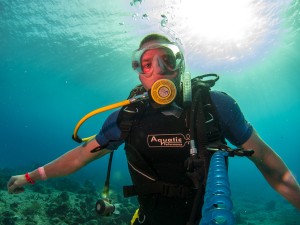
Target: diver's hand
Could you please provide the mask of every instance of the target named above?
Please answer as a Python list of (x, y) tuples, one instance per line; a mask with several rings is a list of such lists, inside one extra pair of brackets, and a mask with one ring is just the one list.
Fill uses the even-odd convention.
[(7, 185), (8, 192), (11, 194), (18, 194), (25, 191), (23, 190), (25, 190), (23, 186), (27, 184), (28, 184), (27, 179), (26, 181), (25, 175), (18, 175), (16, 176), (12, 176), (8, 182)]

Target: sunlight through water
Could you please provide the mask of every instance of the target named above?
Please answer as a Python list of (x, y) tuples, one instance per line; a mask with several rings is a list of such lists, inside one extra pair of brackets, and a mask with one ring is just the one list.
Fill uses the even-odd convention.
[(208, 70), (227, 70), (234, 69), (234, 67), (249, 64), (253, 61), (261, 60), (272, 48), (279, 41), (282, 30), (282, 26), (283, 14), (291, 2), (290, 0), (261, 1), (247, 0), (242, 1), (236, 0), (219, 1), (217, 0), (206, 1), (192, 0), (179, 1), (171, 0), (159, 1), (161, 2), (147, 1), (136, 1), (132, 2), (131, 7), (133, 14), (133, 23), (139, 23), (139, 25), (146, 32), (152, 31), (163, 32), (174, 40), (182, 44), (189, 64), (191, 68), (208, 72)]

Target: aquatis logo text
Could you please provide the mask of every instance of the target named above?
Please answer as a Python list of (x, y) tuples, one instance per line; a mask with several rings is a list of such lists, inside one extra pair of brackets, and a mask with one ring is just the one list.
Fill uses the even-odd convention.
[(176, 148), (180, 147), (184, 147), (190, 140), (190, 139), (189, 135), (184, 136), (183, 134), (154, 134), (152, 135), (148, 135), (147, 140), (148, 145), (150, 148), (161, 147), (176, 147)]

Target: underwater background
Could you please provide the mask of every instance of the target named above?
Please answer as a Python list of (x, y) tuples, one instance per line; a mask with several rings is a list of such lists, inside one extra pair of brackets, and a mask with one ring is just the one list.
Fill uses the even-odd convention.
[[(298, 180), (300, 180), (300, 151), (298, 141), (300, 137), (300, 1), (296, 0), (284, 1), (245, 1), (248, 9), (254, 10), (254, 14), (245, 19), (237, 10), (236, 18), (228, 23), (244, 19), (250, 22), (243, 37), (232, 36), (217, 26), (226, 16), (225, 4), (232, 3), (239, 7), (239, 1), (211, 1), (214, 7), (205, 5), (205, 1), (145, 0), (122, 1), (80, 0), (71, 1), (65, 0), (40, 1), (28, 0), (0, 0), (0, 152), (1, 186), (0, 211), (2, 224), (31, 224), (22, 220), (29, 213), (33, 224), (76, 224), (54, 212), (47, 214), (36, 211), (24, 213), (27, 206), (40, 208), (46, 211), (53, 206), (44, 204), (45, 198), (26, 200), (26, 195), (34, 196), (36, 190), (40, 196), (56, 193), (56, 197), (64, 191), (63, 184), (70, 185), (66, 188), (70, 197), (61, 196), (66, 201), (75, 198), (72, 194), (81, 189), (71, 182), (79, 182), (78, 186), (91, 182), (94, 186), (91, 207), (92, 211), (105, 179), (107, 168), (108, 156), (103, 157), (70, 176), (70, 180), (57, 179), (62, 182), (60, 188), (49, 181), (43, 182), (38, 191), (31, 187), (23, 195), (14, 196), (6, 194), (6, 183), (10, 176), (29, 171), (54, 159), (77, 145), (71, 138), (76, 123), (86, 114), (94, 109), (126, 99), (131, 89), (139, 82), (138, 77), (131, 67), (131, 54), (138, 46), (141, 39), (149, 33), (160, 33), (181, 44), (185, 52), (187, 69), (192, 73), (192, 77), (207, 73), (216, 73), (220, 75), (220, 79), (212, 89), (224, 91), (233, 96), (240, 106), (247, 120), (251, 123), (266, 142), (280, 155)], [(235, 213), (239, 219), (238, 224), (300, 224), (299, 212), (273, 191), (252, 163), (246, 158), (235, 157), (230, 159), (229, 174)], [(121, 196), (123, 185), (131, 184), (122, 145), (114, 155), (111, 177), (111, 191)], [(79, 136), (83, 137), (97, 133), (109, 112), (105, 112), (90, 119), (80, 128)], [(121, 208), (131, 207), (126, 218), (114, 217), (110, 219), (95, 218), (88, 220), (83, 220), (77, 224), (109, 224), (121, 224), (130, 220), (130, 215), (136, 207), (135, 201), (126, 201), (126, 207)], [(206, 13), (204, 18), (197, 18), (197, 9), (200, 16)], [(239, 26), (233, 23), (227, 30)], [(184, 9), (189, 9), (183, 14), (178, 13)], [(73, 209), (70, 205), (62, 211)], [(215, 23), (207, 27), (210, 21)], [(52, 217), (59, 218), (51, 222)], [(42, 187), (48, 191), (41, 191)], [(120, 202), (125, 201), (118, 197)], [(225, 36), (229, 38), (221, 40)]]

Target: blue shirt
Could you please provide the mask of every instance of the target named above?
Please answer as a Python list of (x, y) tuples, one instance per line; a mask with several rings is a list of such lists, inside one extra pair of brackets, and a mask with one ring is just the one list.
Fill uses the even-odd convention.
[[(222, 92), (216, 91), (210, 91), (212, 101), (215, 106), (218, 116), (218, 118), (222, 135), (232, 144), (236, 146), (240, 146), (247, 141), (253, 132), (253, 128), (250, 123), (246, 120), (237, 103), (232, 97)], [(100, 132), (96, 135), (96, 139), (100, 146), (108, 145), (107, 149), (115, 150), (125, 141), (121, 139), (121, 131), (117, 124), (117, 120), (120, 110), (117, 110), (108, 117), (104, 123)]]

